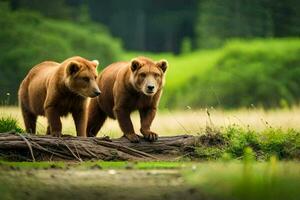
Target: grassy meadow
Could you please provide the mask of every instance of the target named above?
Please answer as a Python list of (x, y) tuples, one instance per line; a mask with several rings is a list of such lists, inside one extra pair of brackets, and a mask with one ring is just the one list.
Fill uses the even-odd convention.
[[(300, 107), (294, 107), (290, 109), (275, 109), (271, 110), (257, 109), (241, 109), (233, 110), (211, 109), (199, 109), (195, 110), (191, 109), (181, 110), (163, 110), (159, 111), (152, 125), (152, 129), (157, 132), (161, 136), (175, 135), (182, 134), (203, 134), (207, 127), (213, 127), (219, 129), (228, 127), (232, 125), (237, 125), (243, 128), (258, 131), (262, 131), (269, 128), (288, 130), (289, 129), (293, 129), (300, 130)], [(122, 137), (120, 129), (116, 120), (108, 119), (98, 134), (98, 136), (108, 136), (112, 138)], [(9, 106), (3, 107), (0, 107), (0, 116), (7, 117), (11, 117), (17, 120), (19, 125), (24, 128), (23, 120), (20, 109), (15, 106)], [(62, 119), (63, 129), (63, 133), (72, 135), (76, 135), (75, 126), (71, 116)], [(39, 117), (37, 124), (37, 133), (42, 135), (45, 134), (47, 126), (47, 121), (45, 117)], [(140, 124), (138, 113), (132, 113), (132, 120), (136, 131), (139, 132)]]

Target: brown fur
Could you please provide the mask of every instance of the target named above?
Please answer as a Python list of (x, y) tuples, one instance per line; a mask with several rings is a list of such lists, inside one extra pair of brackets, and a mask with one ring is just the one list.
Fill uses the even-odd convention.
[(65, 116), (71, 112), (76, 126), (77, 136), (86, 136), (86, 125), (87, 117), (86, 113), (87, 97), (94, 97), (100, 94), (100, 91), (96, 83), (97, 74), (96, 69), (98, 62), (96, 61), (89, 61), (80, 57), (72, 57), (61, 63), (59, 63), (48, 61), (41, 63), (32, 68), (21, 84), (19, 90), (19, 101), (26, 129), (27, 132), (34, 133), (36, 132), (36, 120), (39, 115), (46, 116), (48, 123), (47, 134), (50, 134), (54, 136), (61, 136), (62, 126), (60, 119), (61, 116)]
[(98, 132), (104, 123), (107, 117), (118, 120), (121, 129), (126, 137), (133, 142), (138, 142), (139, 138), (135, 133), (130, 117), (131, 112), (138, 109), (141, 120), (141, 132), (147, 140), (152, 141), (157, 140), (157, 134), (151, 131), (150, 127), (155, 116), (164, 83), (164, 76), (167, 66), (167, 61), (164, 60), (156, 62), (144, 57), (138, 57), (129, 62), (118, 62), (110, 65), (98, 76), (97, 81), (99, 87), (102, 92), (100, 96), (91, 100), (88, 110), (88, 115), (87, 136), (96, 136)]

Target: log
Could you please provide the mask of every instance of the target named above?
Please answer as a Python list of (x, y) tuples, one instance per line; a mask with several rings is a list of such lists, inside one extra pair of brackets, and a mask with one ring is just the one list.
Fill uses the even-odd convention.
[(0, 157), (4, 157), (6, 159), (16, 161), (40, 161), (63, 160), (75, 160), (79, 161), (88, 160), (158, 160), (163, 159), (163, 160), (185, 155), (192, 154), (197, 146), (201, 145), (201, 141), (205, 141), (201, 136), (184, 135), (161, 137), (155, 142), (151, 142), (145, 141), (142, 137), (139, 143), (131, 143), (124, 137), (112, 140), (107, 137), (84, 138), (71, 136), (63, 137), (42, 136), (38, 135), (18, 133), (14, 132), (9, 132), (7, 133), (0, 133)]

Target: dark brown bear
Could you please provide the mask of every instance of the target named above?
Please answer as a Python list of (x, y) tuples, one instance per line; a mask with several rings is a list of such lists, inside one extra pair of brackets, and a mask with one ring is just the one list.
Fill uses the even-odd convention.
[(99, 87), (101, 91), (101, 95), (91, 100), (88, 109), (88, 116), (87, 135), (91, 137), (96, 135), (108, 117), (118, 120), (121, 129), (125, 137), (129, 139), (132, 142), (138, 142), (139, 138), (135, 131), (129, 115), (134, 111), (138, 109), (141, 120), (141, 132), (146, 140), (153, 141), (157, 140), (158, 135), (150, 130), (150, 127), (155, 116), (164, 83), (164, 76), (168, 65), (167, 61), (163, 60), (155, 62), (148, 58), (144, 57), (138, 57), (129, 62), (120, 62), (114, 63), (105, 68), (102, 73), (98, 76), (97, 81)]
[(36, 123), (38, 115), (46, 116), (48, 123), (47, 134), (51, 134), (53, 136), (61, 136), (62, 126), (60, 118), (61, 116), (65, 116), (69, 113), (72, 113), (76, 128), (77, 136), (86, 136), (86, 129), (87, 115), (86, 111), (87, 107), (87, 97), (95, 97), (99, 95), (100, 91), (97, 85), (96, 80), (97, 75), (96, 68), (98, 64), (98, 61), (89, 61), (81, 57), (72, 57), (61, 63), (47, 61), (39, 64), (32, 68), (20, 85), (19, 94), (19, 101), (26, 129), (27, 132), (34, 133), (36, 132)]

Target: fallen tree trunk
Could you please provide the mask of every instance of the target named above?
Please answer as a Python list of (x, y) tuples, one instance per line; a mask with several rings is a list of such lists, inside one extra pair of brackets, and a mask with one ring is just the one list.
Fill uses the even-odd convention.
[(122, 138), (110, 140), (108, 137), (96, 138), (87, 138), (73, 137), (71, 136), (58, 138), (49, 136), (40, 136), (29, 134), (23, 134), (12, 132), (7, 133), (0, 133), (0, 156), (5, 157), (6, 159), (18, 161), (23, 160), (31, 161), (54, 160), (77, 160), (79, 161), (86, 160), (152, 160), (165, 159), (169, 157), (187, 155), (194, 152), (195, 147), (199, 146), (203, 140), (200, 136), (184, 135), (164, 137), (160, 137), (158, 141), (150, 143), (141, 138), (140, 143), (130, 143), (126, 138)]

